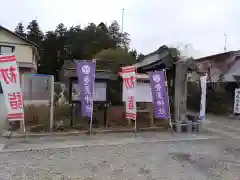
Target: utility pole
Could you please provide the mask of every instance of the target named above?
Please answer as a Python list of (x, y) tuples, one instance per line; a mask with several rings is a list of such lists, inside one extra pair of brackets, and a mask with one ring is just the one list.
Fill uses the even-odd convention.
[(122, 23), (121, 21), (122, 25), (121, 30), (122, 35), (121, 42), (122, 47), (124, 47), (124, 43), (123, 45), (124, 41), (123, 43), (123, 37), (124, 23), (124, 7), (122, 10)]
[(224, 50), (226, 53), (227, 49), (227, 35), (228, 34), (224, 33)]

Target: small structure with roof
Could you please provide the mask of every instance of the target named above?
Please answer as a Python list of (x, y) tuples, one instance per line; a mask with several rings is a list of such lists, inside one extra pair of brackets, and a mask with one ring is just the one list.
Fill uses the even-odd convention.
[[(94, 109), (97, 111), (96, 109), (102, 109), (101, 114), (98, 114), (97, 116), (98, 121), (98, 125), (102, 125), (106, 126), (106, 113), (109, 100), (110, 99), (108, 91), (109, 91), (109, 85), (112, 81), (116, 81), (119, 78), (118, 75), (113, 73), (109, 70), (96, 70), (95, 83), (95, 88), (94, 105), (95, 105)], [(68, 87), (69, 95), (69, 103), (72, 104), (72, 112), (71, 119), (72, 125), (78, 123), (78, 119), (81, 119), (80, 114), (80, 106), (81, 106), (79, 97), (80, 91), (78, 88), (78, 80), (76, 70), (76, 61), (74, 60), (65, 60), (63, 65), (60, 71), (60, 77), (61, 81), (65, 83), (66, 87)]]
[[(185, 117), (180, 117), (187, 114), (186, 100), (187, 96), (187, 89), (186, 85), (187, 81), (187, 73), (189, 68), (195, 70), (194, 66), (190, 66), (186, 61), (181, 61), (178, 55), (176, 52), (172, 53), (172, 49), (165, 46), (161, 46), (158, 50), (145, 56), (143, 60), (134, 65), (137, 70), (137, 81), (140, 88), (136, 91), (140, 93), (143, 88), (147, 87), (150, 95), (151, 97), (151, 92), (147, 72), (165, 69), (167, 74), (168, 79), (170, 100), (170, 104), (174, 105), (171, 114), (174, 114), (174, 118), (177, 122), (181, 119), (186, 120)], [(77, 83), (76, 66), (76, 62), (69, 60), (71, 61), (65, 61), (61, 71), (61, 79), (69, 86), (70, 96), (70, 103), (74, 103), (72, 89), (73, 91), (73, 82)], [(152, 102), (144, 102), (142, 103), (138, 103), (138, 113), (137, 117), (140, 117), (137, 121), (138, 127), (141, 126), (141, 120), (143, 120), (147, 127), (156, 125), (156, 120), (154, 123), (153, 112), (153, 107)], [(106, 85), (106, 100), (103, 104), (112, 101), (112, 97), (110, 97), (108, 92), (109, 88), (109, 84), (113, 81), (117, 82), (119, 87), (122, 88), (122, 85), (119, 80), (120, 76), (108, 70), (96, 70), (96, 82), (104, 82)], [(118, 115), (120, 120), (124, 122), (124, 114), (125, 110), (124, 106), (119, 107), (115, 107), (111, 106), (107, 112), (107, 117), (108, 118), (104, 117), (105, 121), (104, 125), (108, 125), (107, 121), (112, 121), (112, 119), (116, 119)], [(142, 118), (140, 114), (145, 114), (150, 112), (150, 118)], [(141, 110), (140, 104), (147, 104), (148, 107), (142, 108), (145, 110)], [(122, 99), (124, 95), (118, 94), (117, 96)], [(126, 124), (130, 125), (132, 122), (127, 122)], [(144, 97), (146, 94), (144, 90)], [(162, 120), (157, 122), (163, 122)], [(124, 100), (121, 101), (124, 102)], [(101, 103), (101, 101), (98, 102)]]

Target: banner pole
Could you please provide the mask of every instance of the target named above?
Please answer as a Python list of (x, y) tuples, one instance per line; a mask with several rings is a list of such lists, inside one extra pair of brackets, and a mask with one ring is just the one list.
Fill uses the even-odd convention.
[(96, 64), (96, 62), (93, 58), (92, 62), (95, 64), (94, 67), (95, 67), (94, 70), (93, 84), (93, 88), (92, 93), (93, 91), (92, 98), (92, 110), (90, 119), (89, 134), (93, 133), (92, 132), (92, 128), (93, 118), (93, 113), (94, 103), (95, 89), (95, 78)]
[[(22, 122), (19, 122), (22, 124), (23, 128), (23, 132), (25, 133), (26, 131), (25, 118), (25, 116)], [(22, 94), (24, 91), (25, 85), (24, 84), (24, 75), (20, 77), (22, 81)], [(22, 95), (23, 106), (24, 108), (24, 100)]]
[[(134, 127), (135, 135), (136, 137), (137, 129), (137, 103), (135, 98), (136, 115), (135, 121), (134, 124), (135, 122)], [(135, 80), (134, 85), (134, 98), (136, 97), (135, 94), (136, 95), (135, 91), (136, 93), (137, 82), (136, 69), (135, 70), (135, 78), (134, 82)]]
[(50, 80), (51, 78), (51, 85), (50, 83), (51, 87), (51, 95), (50, 99), (51, 97), (50, 102), (50, 132), (52, 132), (53, 131), (54, 119), (53, 120), (54, 116), (53, 118), (54, 114), (54, 76), (51, 76)]
[(90, 120), (89, 133), (90, 135), (92, 131), (92, 119), (93, 119), (91, 114)]
[(134, 131), (136, 135), (137, 129), (137, 127), (136, 120), (135, 118), (134, 127)]
[[(92, 132), (92, 128), (93, 116), (93, 97), (94, 95), (93, 96), (92, 94), (92, 100), (91, 104), (92, 110), (90, 118), (89, 132), (89, 134), (90, 136)], [(93, 90), (94, 88), (94, 86), (93, 84)], [(93, 93), (94, 94), (94, 89), (93, 92)]]
[[(169, 126), (171, 130), (172, 132), (173, 130), (172, 125), (172, 121), (170, 107), (170, 102), (168, 97), (168, 107), (169, 121)], [(166, 71), (164, 68), (165, 83), (166, 91), (168, 96), (169, 96), (168, 85)]]

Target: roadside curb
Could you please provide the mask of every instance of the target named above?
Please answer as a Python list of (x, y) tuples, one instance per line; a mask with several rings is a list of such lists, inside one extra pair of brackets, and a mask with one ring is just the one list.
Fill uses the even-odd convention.
[[(65, 132), (61, 132), (43, 133), (32, 133), (26, 134), (22, 133), (16, 134), (12, 134), (11, 138), (17, 138), (34, 137), (52, 136), (67, 136), (82, 135), (84, 134), (89, 135), (89, 131), (85, 130), (87, 131), (83, 131)], [(128, 132), (131, 133), (135, 133), (134, 129), (106, 129), (96, 130), (98, 129), (91, 131), (91, 134), (99, 134), (116, 133), (124, 133)], [(161, 127), (150, 127), (148, 128), (140, 128), (136, 131), (139, 132), (167, 132), (169, 131), (165, 129), (167, 128)]]
[[(6, 145), (6, 144), (8, 141), (8, 139), (0, 139), (1, 143), (0, 144), (0, 152), (5, 149)], [(1, 138), (1, 137), (0, 136), (0, 138)]]
[(194, 141), (199, 140), (197, 141), (210, 140), (214, 140), (221, 139), (224, 137), (212, 136), (208, 136), (210, 137), (206, 137), (188, 138), (181, 138), (162, 140), (152, 140), (136, 142), (131, 142), (121, 143), (117, 142), (105, 143), (85, 144), (71, 145), (55, 147), (36, 148), (31, 148), (13, 149), (4, 149), (0, 150), (0, 153), (10, 153), (17, 152), (34, 151), (42, 151), (46, 150), (65, 149), (74, 148), (93, 147), (109, 146), (120, 145), (129, 145), (149, 143), (164, 143), (179, 142), (190, 141)]
[(238, 139), (238, 137), (234, 137), (231, 133), (235, 133), (233, 132), (227, 132), (220, 130), (218, 130), (214, 128), (208, 128), (208, 131), (213, 132), (211, 133), (221, 134), (221, 135), (229, 138)]
[(4, 151), (5, 146), (5, 142), (4, 144), (0, 144), (0, 153), (3, 149)]

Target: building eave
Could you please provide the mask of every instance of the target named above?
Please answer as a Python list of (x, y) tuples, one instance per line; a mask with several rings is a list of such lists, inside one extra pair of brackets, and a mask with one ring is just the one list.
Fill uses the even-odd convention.
[(5, 31), (18, 38), (24, 41), (25, 42), (29, 43), (30, 44), (38, 49), (40, 47), (38, 45), (31, 41), (26, 38), (25, 38), (21, 36), (6, 28), (0, 25), (0, 30), (1, 30)]
[(209, 61), (217, 60), (221, 60), (225, 59), (230, 56), (240, 56), (240, 51), (227, 51), (229, 52), (218, 53), (220, 54), (215, 54), (208, 56), (203, 57), (194, 59), (194, 61), (198, 62)]

